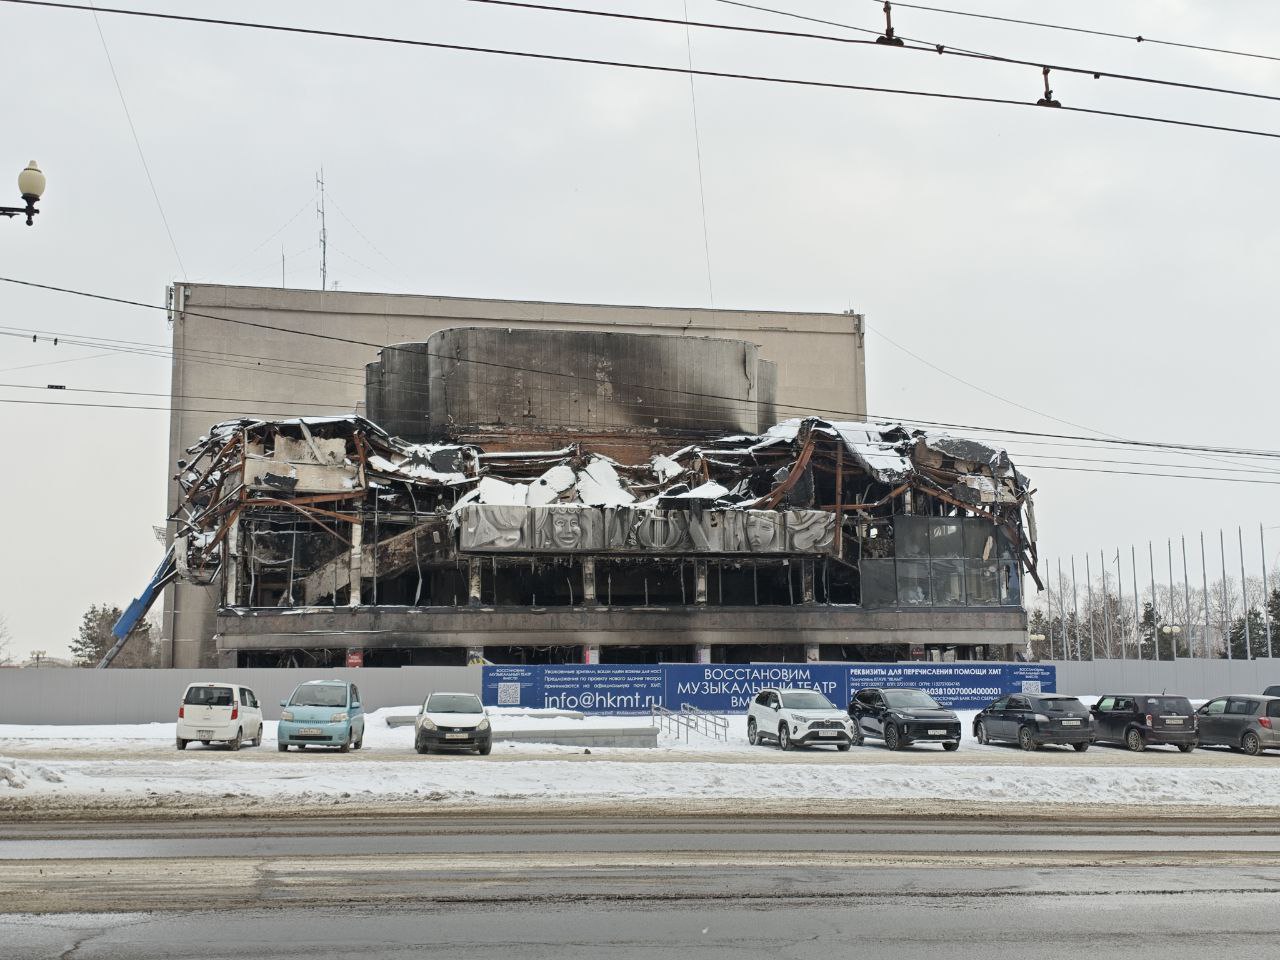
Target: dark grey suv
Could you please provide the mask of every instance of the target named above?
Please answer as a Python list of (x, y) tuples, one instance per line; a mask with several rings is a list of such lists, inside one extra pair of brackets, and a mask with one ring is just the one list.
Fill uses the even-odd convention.
[(1197, 711), (1199, 726), (1199, 741), (1202, 746), (1226, 746), (1254, 756), (1268, 749), (1280, 749), (1280, 697), (1241, 695), (1216, 698), (1208, 702)]
[(1094, 741), (1119, 743), (1134, 751), (1141, 751), (1151, 745), (1174, 744), (1183, 752), (1193, 751), (1197, 741), (1196, 716), (1188, 698), (1164, 694), (1103, 695), (1090, 709), (1093, 720)]
[(1093, 737), (1090, 713), (1077, 698), (1053, 694), (1014, 694), (994, 701), (974, 718), (974, 736), (981, 745), (1000, 740), (1015, 742), (1025, 750), (1034, 750), (1045, 744), (1071, 745), (1077, 752), (1086, 752)]

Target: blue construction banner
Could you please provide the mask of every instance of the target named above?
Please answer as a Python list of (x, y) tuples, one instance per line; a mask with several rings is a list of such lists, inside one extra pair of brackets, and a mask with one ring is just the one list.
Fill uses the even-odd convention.
[(745, 713), (755, 694), (765, 687), (801, 687), (819, 690), (838, 706), (845, 707), (853, 694), (866, 687), (904, 686), (925, 690), (944, 706), (956, 709), (981, 709), (992, 700), (1012, 692), (1056, 692), (1056, 670), (1052, 665), (978, 662), (910, 663), (718, 664), (484, 666), (482, 699), (487, 706), (564, 709), (599, 714), (644, 714), (655, 704), (675, 710), (686, 704), (713, 713)]

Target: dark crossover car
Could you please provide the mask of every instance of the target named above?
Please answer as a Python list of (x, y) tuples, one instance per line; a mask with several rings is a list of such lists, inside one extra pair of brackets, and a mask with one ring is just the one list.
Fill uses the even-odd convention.
[(1034, 750), (1045, 744), (1071, 745), (1078, 752), (1086, 752), (1093, 737), (1090, 712), (1078, 699), (1069, 696), (1049, 694), (1014, 694), (996, 700), (979, 713), (974, 719), (974, 737), (981, 744), (999, 741), (1015, 742), (1025, 750)]
[(1280, 697), (1280, 685), (1273, 685), (1267, 687), (1263, 692), (1263, 696), (1272, 697)]
[(1255, 756), (1265, 749), (1280, 749), (1280, 697), (1243, 695), (1217, 698), (1209, 701), (1197, 711), (1199, 744), (1204, 745), (1227, 746)]
[(922, 691), (908, 688), (867, 688), (856, 692), (848, 706), (848, 713), (864, 736), (882, 739), (889, 750), (897, 750), (916, 742), (941, 742), (947, 751), (957, 750), (961, 737), (961, 724), (955, 713), (942, 707), (930, 696)]
[(1132, 751), (1141, 751), (1150, 745), (1172, 744), (1184, 752), (1191, 752), (1197, 744), (1197, 717), (1188, 699), (1179, 695), (1107, 695), (1100, 698), (1090, 709), (1093, 719), (1093, 734), (1095, 742), (1110, 742), (1122, 744)]

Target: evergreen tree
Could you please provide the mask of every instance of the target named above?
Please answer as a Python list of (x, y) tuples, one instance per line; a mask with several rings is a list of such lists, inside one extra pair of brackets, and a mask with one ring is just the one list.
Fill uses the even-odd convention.
[[(123, 612), (118, 607), (102, 604), (91, 606), (83, 616), (77, 637), (71, 641), (70, 648), (75, 663), (80, 666), (94, 667), (117, 641), (110, 631)], [(144, 621), (138, 625), (126, 644), (112, 663), (112, 667), (131, 668), (158, 666), (158, 651), (150, 623)]]
[(1247, 648), (1246, 644), (1246, 622), (1243, 616), (1232, 621), (1228, 639), (1232, 659), (1247, 659), (1267, 656), (1266, 624), (1262, 613), (1256, 608), (1250, 608), (1248, 615)]

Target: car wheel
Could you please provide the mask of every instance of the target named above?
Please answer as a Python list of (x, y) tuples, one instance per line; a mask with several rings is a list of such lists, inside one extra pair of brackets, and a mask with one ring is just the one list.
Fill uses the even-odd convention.
[(1029, 727), (1024, 726), (1019, 729), (1018, 740), (1019, 746), (1025, 751), (1035, 751), (1039, 745), (1035, 740), (1032, 732)]
[(836, 745), (839, 752), (847, 752), (851, 749), (852, 745), (851, 743), (840, 743)]
[(1260, 739), (1256, 733), (1252, 731), (1246, 731), (1242, 738), (1241, 745), (1244, 752), (1252, 756), (1256, 756), (1260, 754), (1262, 749)]
[(944, 750), (950, 752), (958, 750), (959, 746), (959, 741), (947, 741), (943, 743)]
[(242, 729), (238, 729), (234, 738), (228, 742), (228, 748), (232, 751), (240, 751), (242, 744), (242, 737), (243, 733)]
[(754, 746), (760, 743), (759, 735), (755, 718), (748, 718), (747, 731), (747, 738), (750, 745)]
[(278, 743), (277, 746), (279, 752), (287, 752), (288, 748), (288, 743)]
[(1188, 753), (1192, 752), (1195, 748), (1197, 744), (1191, 743), (1193, 744), (1179, 744), (1179, 750), (1184, 753)]
[(985, 723), (980, 721), (976, 727), (975, 735), (977, 742), (981, 745), (990, 745), (990, 740)]
[(343, 743), (339, 745), (338, 749), (340, 753), (346, 753), (350, 751), (352, 744), (352, 735), (349, 730), (347, 736)]
[(176, 749), (179, 751), (184, 751), (189, 741), (181, 738), (176, 738)]
[(1090, 743), (1086, 741), (1073, 744), (1073, 747), (1076, 752), (1082, 753), (1088, 750)]
[(860, 725), (855, 722), (853, 733), (853, 738), (852, 743), (856, 746), (862, 746), (865, 742), (865, 737)]
[(488, 743), (477, 748), (477, 752), (479, 755), (486, 756), (491, 753), (492, 743)]
[(1142, 752), (1147, 747), (1142, 732), (1135, 728), (1131, 728), (1125, 735), (1125, 745), (1130, 751), (1137, 752)]
[(355, 750), (361, 750), (363, 743), (363, 736), (361, 733), (361, 737), (353, 743), (352, 748)]
[(211, 741), (207, 740), (201, 740), (202, 745), (206, 746), (210, 746)]
[(414, 746), (415, 750), (418, 754), (428, 754), (429, 749), (425, 742), (420, 737), (416, 737)]
[(897, 751), (902, 747), (899, 731), (895, 724), (890, 724), (885, 727), (884, 736), (884, 740), (886, 748), (892, 751)]
[(779, 746), (781, 750), (786, 751), (793, 749), (789, 729), (785, 723), (779, 726)]

